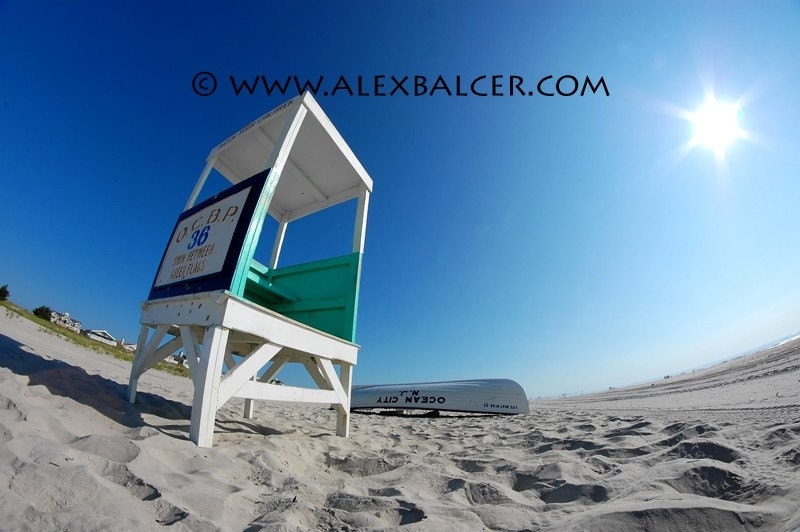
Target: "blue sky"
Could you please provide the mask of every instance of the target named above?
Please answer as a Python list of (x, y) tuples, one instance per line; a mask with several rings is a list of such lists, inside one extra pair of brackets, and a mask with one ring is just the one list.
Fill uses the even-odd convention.
[[(611, 93), (569, 97), (521, 96), (318, 96), (318, 101), (374, 179), (362, 279), (358, 339), (363, 346), (354, 378), (356, 384), (484, 377), (514, 377), (532, 397), (619, 386), (706, 364), (800, 330), (800, 208), (800, 99), (800, 5), (796, 2), (507, 2), (297, 3), (287, 6), (255, 2), (236, 5), (82, 3), (74, 5), (0, 1), (0, 145), (3, 229), (0, 233), (0, 284), (8, 284), (14, 301), (29, 309), (44, 304), (131, 341), (138, 333), (139, 304), (147, 295), (167, 238), (213, 146), (257, 117), (295, 95), (235, 94), (223, 84), (228, 76), (370, 77), (379, 74), (473, 79), (482, 75), (521, 75), (532, 88), (545, 75), (603, 78)], [(718, 99), (741, 102), (740, 124), (750, 138), (735, 140), (721, 162), (706, 148), (685, 149), (694, 127), (675, 110), (696, 111), (711, 91)], [(223, 81), (215, 94), (204, 98), (192, 92), (192, 77), (207, 70)], [(308, 243), (315, 251), (339, 248), (312, 226)]]

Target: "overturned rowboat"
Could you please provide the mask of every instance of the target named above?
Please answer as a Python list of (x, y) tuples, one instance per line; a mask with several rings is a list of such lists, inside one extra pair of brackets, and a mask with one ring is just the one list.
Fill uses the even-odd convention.
[(399, 384), (365, 385), (356, 385), (352, 386), (351, 410), (369, 409), (432, 410), (477, 413), (506, 414), (524, 414), (529, 412), (528, 400), (524, 390), (517, 382), (507, 379), (477, 379), (471, 380)]

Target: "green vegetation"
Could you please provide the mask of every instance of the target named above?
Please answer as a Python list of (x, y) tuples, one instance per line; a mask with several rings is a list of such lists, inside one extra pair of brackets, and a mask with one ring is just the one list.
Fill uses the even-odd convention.
[(10, 295), (10, 292), (7, 284), (0, 286), (0, 301), (7, 301)]
[(33, 312), (34, 315), (46, 321), (50, 321), (52, 317), (52, 309), (46, 306), (41, 306), (34, 309)]
[[(104, 355), (129, 362), (133, 362), (133, 354), (119, 347), (113, 346), (97, 341), (53, 323), (48, 319), (44, 319), (35, 314), (20, 307), (10, 301), (0, 301), (0, 306), (6, 308), (6, 315), (16, 314), (39, 325), (42, 331), (53, 334), (72, 343)], [(176, 375), (189, 377), (188, 369), (180, 365), (176, 365), (165, 362), (155, 365), (155, 369)]]

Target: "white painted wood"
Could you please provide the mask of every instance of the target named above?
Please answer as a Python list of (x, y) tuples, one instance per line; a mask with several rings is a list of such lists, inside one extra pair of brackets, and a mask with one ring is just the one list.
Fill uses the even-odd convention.
[(364, 185), (360, 185), (329, 196), (326, 200), (310, 205), (292, 210), (285, 215), (287, 221), (291, 222), (319, 211), (321, 210), (358, 197)]
[(217, 408), (221, 407), (227, 401), (236, 394), (237, 391), (263, 367), (281, 350), (282, 347), (267, 343), (261, 346), (242, 360), (235, 366), (221, 379), (218, 400)]
[[(138, 376), (182, 343), (187, 353), (194, 389), (190, 437), (201, 447), (212, 446), (216, 409), (233, 397), (245, 398), (245, 417), (252, 417), (254, 400), (331, 403), (337, 408), (337, 435), (348, 436), (353, 366), (357, 360), (359, 346), (295, 321), (224, 291), (216, 291), (145, 302), (142, 307), (142, 332), (131, 375), (130, 401), (134, 400)], [(272, 110), (233, 135), (213, 149), (186, 205), (187, 209), (195, 205), (210, 172), (215, 169), (232, 182), (237, 183), (266, 168), (272, 169), (266, 187), (276, 187), (267, 211), (280, 222), (268, 267), (277, 268), (288, 223), (301, 217), (348, 200), (358, 199), (352, 246), (353, 252), (363, 253), (372, 180), (310, 93), (306, 93)], [(303, 363), (318, 389), (271, 385), (267, 383), (288, 363)], [(166, 334), (173, 334), (175, 338), (160, 346)], [(257, 380), (257, 372), (266, 365), (266, 372)], [(244, 358), (237, 363), (232, 353), (242, 354)], [(223, 364), (228, 368), (225, 376), (221, 376)], [(334, 364), (340, 365), (338, 376)], [(148, 341), (151, 328), (155, 330)]]
[(336, 402), (345, 407), (346, 409), (349, 408), (349, 398), (345, 393), (338, 376), (336, 373), (330, 360), (322, 358), (317, 358), (316, 362), (322, 374), (325, 378), (327, 384), (336, 394), (338, 398)]
[(311, 377), (319, 389), (334, 389), (327, 382), (323, 373), (313, 357), (310, 357), (302, 360), (302, 363)]
[(286, 164), (292, 166), (296, 173), (295, 174), (298, 181), (316, 200), (318, 202), (324, 201), (327, 197), (323, 193), (313, 182), (308, 176), (293, 160), (289, 159)]
[(129, 379), (128, 392), (128, 400), (131, 404), (135, 403), (135, 400), (138, 383), (138, 375), (136, 373), (136, 363), (138, 358), (141, 357), (147, 346), (147, 341), (151, 328), (145, 324), (141, 326), (136, 349)]
[[(190, 437), (201, 447), (211, 446), (217, 409), (233, 397), (245, 398), (245, 416), (253, 417), (253, 400), (325, 403), (334, 405), (337, 411), (337, 435), (349, 435), (349, 411), (352, 364), (357, 358), (358, 346), (238, 298), (224, 290), (157, 301), (143, 306), (143, 318), (164, 317), (172, 318), (165, 324), (144, 324), (138, 368), (145, 372), (153, 361), (174, 351), (183, 343), (195, 389), (194, 393)], [(319, 389), (272, 385), (266, 384), (289, 362), (303, 363)], [(254, 349), (237, 364), (231, 355), (232, 350), (244, 354), (252, 345)], [(162, 346), (158, 345), (167, 333), (179, 335)], [(222, 366), (226, 359), (230, 371), (222, 378)], [(257, 373), (264, 365), (268, 366), (261, 378), (254, 381)], [(139, 373), (132, 375), (131, 387), (135, 387)], [(208, 325), (211, 316), (219, 318), (219, 323)], [(338, 377), (333, 366), (334, 362), (340, 365)], [(148, 330), (156, 329), (148, 339)], [(194, 319), (192, 324), (180, 323)]]
[(336, 403), (338, 398), (335, 392), (331, 390), (324, 390), (263, 383), (256, 381), (247, 381), (238, 392), (237, 396), (251, 399), (277, 401), (317, 403)]
[(272, 358), (272, 362), (265, 372), (258, 378), (258, 382), (267, 383), (277, 375), (281, 369), (285, 366), (290, 357), (280, 354)]
[(148, 338), (152, 327), (146, 325), (142, 325), (140, 329), (140, 333), (138, 339), (136, 353), (137, 354), (146, 347)]
[(236, 364), (229, 346), (228, 350), (227, 350), (225, 355), (224, 362), (225, 366), (228, 368), (227, 371), (230, 372), (231, 368), (233, 368)]
[(286, 121), (280, 136), (277, 140), (275, 146), (266, 163), (264, 169), (271, 169), (271, 172), (275, 172), (280, 176), (288, 158), (293, 145), (307, 112), (306, 107), (300, 106), (289, 117)]
[(216, 162), (216, 158), (210, 158), (208, 161), (186, 203), (184, 210), (185, 211), (194, 206), (201, 191), (206, 182), (208, 177)]
[(241, 178), (233, 182), (237, 183), (262, 171), (264, 168), (259, 167), (256, 171), (249, 173), (249, 175), (242, 175), (237, 169), (233, 168), (224, 160), (218, 158), (215, 163), (215, 168), (222, 174), (226, 176), (235, 175), (241, 176), (239, 177)]
[(347, 406), (341, 405), (337, 405), (337, 436), (344, 437), (349, 437), (350, 405), (352, 381), (352, 365), (348, 364), (341, 364), (340, 371), (340, 381), (347, 398)]
[(359, 196), (358, 205), (356, 215), (353, 243), (353, 252), (363, 253), (365, 246), (366, 226), (370, 195), (369, 190), (363, 189)]
[(190, 427), (190, 439), (200, 447), (211, 447), (213, 442), (214, 423), (217, 409), (221, 370), (229, 332), (227, 328), (217, 326), (207, 328), (204, 336), (199, 368), (197, 376), (193, 378), (195, 386)]
[(295, 109), (297, 107), (302, 104), (302, 99), (300, 95), (288, 101), (269, 111), (232, 135), (211, 150), (209, 155), (209, 159), (218, 155), (223, 150), (235, 141), (239, 141), (242, 137), (256, 130), (254, 129), (269, 120), (276, 120)]
[(175, 337), (162, 346), (149, 352), (150, 353), (143, 357), (136, 370), (137, 378), (176, 351), (181, 348), (182, 342), (180, 337)]
[(137, 345), (137, 349), (132, 366), (131, 373), (132, 378), (138, 378), (145, 370), (141, 369), (150, 355), (156, 350), (163, 339), (169, 328), (169, 325), (161, 325), (156, 327), (154, 332), (148, 341), (142, 345)]
[[(245, 399), (243, 414), (243, 419), (253, 419), (254, 415), (254, 409), (255, 401), (251, 399)], [(257, 380), (254, 375), (253, 380)]]
[[(288, 361), (289, 357), (280, 353), (272, 357), (271, 363), (260, 378), (253, 378), (258, 382), (267, 383), (276, 376)], [(244, 416), (247, 419), (252, 419), (254, 412), (254, 401), (251, 399), (245, 399)]]
[(355, 364), (357, 358), (358, 346), (285, 317), (277, 313), (228, 294), (228, 301), (222, 326), (253, 334), (264, 334), (264, 331), (269, 331), (268, 340), (275, 344), (295, 349), (306, 353), (321, 354), (329, 358)]
[[(333, 403), (337, 413), (337, 436), (348, 437), (349, 433), (350, 398), (348, 393), (346, 393), (342, 383), (336, 373), (330, 360), (326, 359), (318, 359), (317, 364), (320, 368), (326, 380), (338, 397), (338, 402)], [(345, 371), (345, 366), (350, 367), (350, 364), (341, 364), (341, 371)], [(346, 372), (344, 376), (348, 381), (348, 389), (349, 385), (350, 374)]]
[(223, 290), (205, 293), (167, 298), (145, 302), (142, 307), (141, 323), (154, 326), (162, 324), (168, 324), (176, 326), (183, 325), (191, 325), (204, 327), (214, 324), (219, 324), (222, 320), (225, 299)]
[(273, 248), (269, 264), (269, 268), (274, 269), (278, 267), (278, 263), (288, 223), (288, 221), (284, 216), (280, 221)]
[(336, 128), (310, 93), (306, 91), (303, 95), (302, 103), (313, 115), (320, 123), (336, 146), (344, 156), (357, 174), (365, 184), (368, 190), (372, 191), (373, 185), (372, 180), (357, 158)]
[[(286, 163), (286, 167), (289, 167), (292, 171), (292, 173), (308, 192), (318, 201), (322, 201), (326, 199), (326, 197), (313, 182), (309, 176), (302, 170), (292, 158), (288, 158)], [(274, 146), (278, 144), (263, 128), (258, 128), (256, 136), (263, 139), (266, 139), (267, 142), (262, 142), (265, 151), (267, 151), (269, 146)]]
[[(330, 197), (335, 196), (347, 189), (366, 187), (367, 191), (372, 191), (372, 180), (357, 158), (309, 92), (282, 105), (249, 124), (213, 149), (208, 157), (217, 159), (214, 166), (225, 177), (233, 183), (237, 183), (268, 167), (274, 167), (283, 179), (288, 179), (298, 186), (279, 188), (269, 207), (269, 214), (279, 220), (287, 213), (300, 209), (306, 213), (315, 212), (335, 202), (330, 202)], [(269, 162), (279, 147), (288, 145), (282, 135), (286, 125), (299, 111), (306, 113), (303, 122), (291, 144), (291, 154), (278, 169)], [(273, 153), (269, 159), (263, 155)]]
[(196, 379), (200, 372), (199, 369), (199, 351), (198, 341), (193, 329), (189, 326), (180, 326), (180, 332), (184, 347), (185, 354), (187, 358), (187, 362), (189, 366), (190, 375), (195, 385), (197, 385)]

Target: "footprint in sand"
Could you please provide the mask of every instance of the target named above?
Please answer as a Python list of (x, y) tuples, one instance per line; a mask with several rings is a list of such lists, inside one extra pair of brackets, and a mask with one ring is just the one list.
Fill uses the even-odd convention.
[(140, 450), (136, 444), (125, 438), (114, 436), (91, 435), (76, 439), (70, 446), (77, 450), (105, 458), (114, 462), (124, 463), (128, 463), (135, 459), (139, 454)]
[(691, 441), (683, 441), (676, 445), (666, 453), (669, 456), (677, 456), (683, 458), (690, 458), (701, 459), (706, 458), (726, 463), (730, 463), (741, 458), (741, 453), (735, 449), (713, 441), (705, 440), (693, 440)]

